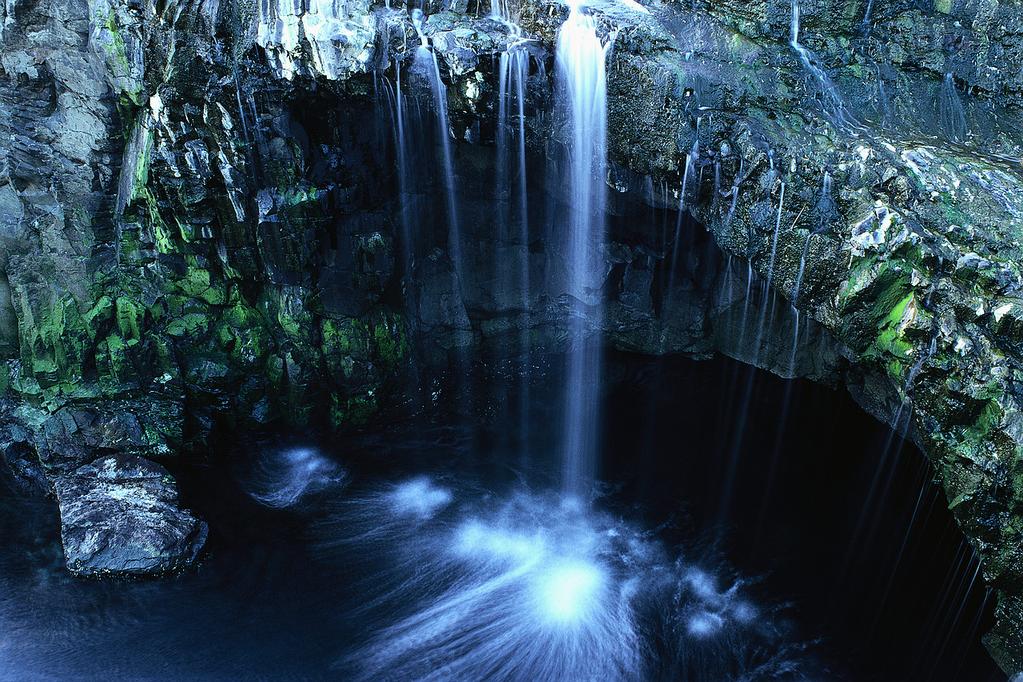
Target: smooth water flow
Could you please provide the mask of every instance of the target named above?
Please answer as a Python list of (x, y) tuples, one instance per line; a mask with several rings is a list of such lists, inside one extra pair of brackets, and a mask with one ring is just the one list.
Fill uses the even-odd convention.
[(494, 12), (503, 12), (495, 17), (509, 26), (514, 40), (500, 56), (499, 64), (496, 142), (496, 182), (498, 247), (495, 261), (497, 296), (507, 299), (507, 305), (519, 308), (519, 331), (514, 352), (518, 358), (519, 394), (519, 409), (522, 416), (519, 436), (522, 443), (528, 440), (529, 423), (527, 418), (531, 375), (530, 310), (531, 305), (529, 247), (529, 211), (526, 152), (525, 103), (531, 56), (521, 40), (521, 30), (511, 20), (508, 6), (495, 5)]
[[(413, 221), (416, 214), (414, 180), (411, 170), (409, 135), (410, 124), (407, 100), (402, 88), (402, 63), (396, 60), (395, 67), (395, 83), (393, 89), (388, 79), (382, 79), (382, 86), (386, 97), (395, 154), (400, 213), (401, 242), (399, 252), (403, 272), (406, 282), (406, 296), (411, 313), (414, 308), (414, 289), (411, 285), (411, 279), (414, 266), (414, 243), (415, 235)], [(410, 315), (409, 320), (415, 319), (415, 315)]]
[(607, 159), (606, 129), (607, 125), (606, 48), (598, 35), (595, 22), (582, 6), (572, 4), (569, 16), (559, 31), (556, 50), (557, 105), (570, 133), (567, 162), (566, 220), (556, 226), (568, 244), (565, 251), (567, 279), (566, 286), (571, 308), (569, 326), (571, 349), (569, 353), (563, 445), (563, 488), (568, 495), (585, 498), (595, 472), (598, 389), (601, 357), (599, 342), (593, 332), (602, 324), (600, 287), (603, 268), (599, 246), (604, 230)]
[(794, 320), (791, 351), (790, 350), (789, 367), (790, 371), (794, 376), (796, 372), (796, 358), (798, 349), (798, 345), (800, 326), (800, 310), (798, 306), (799, 300), (800, 290), (805, 272), (805, 267), (811, 239), (813, 233), (809, 231), (801, 253), (799, 269), (793, 290), (791, 302), (794, 315)]
[(771, 288), (773, 278), (783, 211), (784, 207), (786, 185), (783, 180), (780, 185), (778, 209), (776, 215), (776, 222), (773, 235), (767, 274), (763, 286), (763, 302), (759, 317), (753, 353), (754, 364), (759, 357), (766, 327), (769, 323), (767, 297), (774, 294)]
[(421, 44), (416, 50), (414, 58), (414, 68), (418, 74), (427, 78), (429, 82), (433, 98), (437, 122), (437, 134), (440, 144), (442, 173), (444, 181), (448, 231), (448, 250), (459, 289), (463, 280), (463, 263), (461, 249), (461, 235), (459, 221), (458, 205), (447, 103), (447, 89), (441, 78), (437, 56), (428, 46), (428, 40), (423, 30), (423, 10), (415, 9), (412, 13), (412, 21), (420, 38)]
[(256, 500), (267, 507), (282, 508), (295, 506), (306, 496), (331, 488), (339, 487), (347, 476), (342, 468), (313, 448), (299, 447), (275, 452), (268, 452), (261, 458), (251, 480), (249, 493)]

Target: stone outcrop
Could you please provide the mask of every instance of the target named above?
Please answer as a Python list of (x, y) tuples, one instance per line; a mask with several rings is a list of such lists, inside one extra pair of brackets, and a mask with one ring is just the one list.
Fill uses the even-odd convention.
[(156, 575), (175, 571), (194, 562), (205, 542), (208, 532), (206, 524), (179, 506), (175, 482), (165, 468), (144, 458), (132, 456), (107, 456), (54, 479), (54, 486), (61, 513), (61, 533), (67, 567), (74, 574), (84, 576), (135, 576)]

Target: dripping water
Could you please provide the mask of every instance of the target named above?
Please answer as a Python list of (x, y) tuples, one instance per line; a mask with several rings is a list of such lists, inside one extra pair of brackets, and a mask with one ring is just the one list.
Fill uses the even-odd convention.
[(858, 130), (860, 125), (848, 110), (835, 84), (820, 65), (817, 56), (799, 42), (800, 28), (800, 8), (797, 0), (792, 0), (790, 32), (790, 46), (794, 49), (807, 72), (815, 79), (825, 99), (824, 105), (826, 114), (831, 117), (835, 124), (848, 132)]
[(693, 166), (699, 156), (698, 140), (687, 154), (684, 165), (683, 178), (679, 196), (679, 205), (672, 250), (672, 256), (668, 286), (664, 307), (668, 307), (671, 302), (671, 298), (674, 292), (675, 277), (678, 270), (679, 252), (682, 227), (686, 212), (687, 193), (689, 189), (689, 181)]
[(968, 126), (964, 108), (956, 87), (954, 78), (951, 72), (946, 72), (941, 88), (939, 100), (939, 117), (943, 132), (950, 141), (957, 142), (964, 142), (968, 136)]
[(796, 373), (796, 359), (799, 339), (800, 321), (799, 295), (805, 271), (806, 261), (809, 249), (811, 237), (813, 233), (809, 232), (806, 239), (801, 255), (799, 268), (792, 295), (792, 307), (794, 315), (794, 324), (791, 349), (789, 361), (789, 370), (793, 377)]
[(753, 350), (752, 364), (756, 365), (760, 355), (765, 329), (768, 322), (767, 318), (768, 306), (766, 302), (768, 296), (771, 292), (771, 287), (774, 275), (776, 257), (785, 197), (786, 186), (785, 182), (781, 182), (775, 228), (774, 229), (767, 273), (763, 286), (764, 303), (761, 308)]

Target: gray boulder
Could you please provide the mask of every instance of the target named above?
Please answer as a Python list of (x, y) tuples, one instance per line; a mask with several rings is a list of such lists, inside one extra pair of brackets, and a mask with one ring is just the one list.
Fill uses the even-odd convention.
[(54, 480), (60, 510), (66, 565), (73, 574), (84, 576), (114, 575), (137, 576), (161, 574), (178, 570), (194, 562), (203, 546), (208, 534), (207, 525), (190, 512), (180, 507), (175, 480), (164, 467), (140, 457), (123, 455), (112, 455), (94, 461)]

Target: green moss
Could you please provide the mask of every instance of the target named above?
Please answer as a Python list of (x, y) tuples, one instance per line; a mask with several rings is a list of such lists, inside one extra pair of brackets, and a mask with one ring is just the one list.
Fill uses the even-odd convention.
[(155, 247), (158, 252), (163, 254), (174, 253), (176, 250), (171, 231), (170, 230), (159, 211), (156, 200), (150, 191), (146, 189), (143, 194), (147, 197), (146, 203), (148, 211), (149, 224)]
[(82, 361), (93, 345), (89, 327), (78, 311), (77, 305), (69, 295), (53, 301), (50, 307), (37, 311), (36, 317), (27, 309), (19, 318), (24, 321), (20, 326), (22, 363), (29, 368), (43, 389), (63, 382), (78, 383), (82, 377)]
[(999, 403), (995, 400), (989, 400), (971, 425), (965, 429), (962, 435), (962, 442), (964, 447), (970, 450), (981, 449), (975, 454), (982, 454), (984, 449), (988, 444), (990, 435), (998, 428), (1004, 415), (1004, 411)]
[(173, 378), (179, 374), (179, 369), (175, 360), (172, 348), (167, 338), (160, 334), (152, 333), (146, 336), (149, 344), (152, 349), (155, 360), (155, 374)]
[(253, 368), (262, 364), (270, 348), (270, 340), (265, 318), (254, 308), (245, 303), (237, 293), (232, 293), (232, 304), (225, 308), (216, 324), (215, 335), (219, 350), (228, 354), (235, 366), (246, 368)]
[(114, 308), (114, 302), (109, 296), (103, 295), (97, 301), (93, 307), (82, 316), (87, 328), (90, 338), (94, 340), (100, 328), (110, 321)]
[(139, 152), (139, 158), (136, 163), (132, 186), (132, 199), (138, 198), (148, 186), (149, 169), (151, 161), (151, 156), (153, 148), (153, 130), (140, 118), (136, 125), (141, 127), (140, 133), (141, 137), (141, 148)]
[(141, 339), (146, 309), (142, 304), (126, 296), (121, 296), (116, 299), (116, 314), (117, 326), (121, 334), (125, 339), (136, 340)]
[(366, 425), (379, 408), (375, 395), (371, 392), (346, 398), (332, 394), (329, 415), (331, 425), (337, 429), (358, 428)]
[(386, 315), (374, 323), (373, 336), (376, 356), (388, 370), (392, 371), (401, 366), (408, 353), (408, 343), (402, 318), (395, 314), (390, 316)]
[(876, 345), (881, 349), (900, 359), (904, 359), (911, 355), (914, 348), (913, 344), (906, 340), (904, 336), (905, 327), (912, 321), (906, 317), (913, 317), (916, 308), (913, 294), (909, 293), (894, 306), (887, 315), (881, 327), (881, 331), (877, 338)]
[(370, 348), (371, 335), (369, 326), (361, 320), (352, 318), (341, 320), (326, 319), (322, 322), (321, 331), (323, 340), (322, 351), (330, 374), (336, 379), (352, 380), (360, 368), (364, 367), (371, 357)]
[[(110, 37), (109, 41), (101, 41), (100, 45), (107, 55), (114, 73), (115, 77), (131, 77), (131, 66), (128, 60), (126, 46), (118, 26), (115, 13), (112, 9), (107, 17), (105, 25)], [(142, 105), (142, 92), (137, 87), (123, 91), (122, 96), (127, 96), (134, 105)]]
[(189, 263), (184, 276), (174, 282), (175, 288), (190, 297), (198, 298), (212, 305), (225, 303), (225, 296), (221, 289), (211, 287), (211, 275), (209, 271)]
[(268, 357), (265, 366), (265, 371), (267, 379), (271, 386), (279, 390), (283, 385), (285, 378), (284, 361), (280, 356), (272, 355)]
[(174, 337), (194, 337), (205, 333), (208, 329), (210, 325), (210, 320), (208, 314), (194, 310), (171, 318), (164, 330), (167, 335)]
[(96, 343), (95, 358), (99, 384), (104, 393), (108, 395), (115, 394), (121, 390), (122, 385), (132, 382), (135, 378), (136, 373), (130, 359), (128, 351), (129, 346), (120, 335), (113, 333)]

